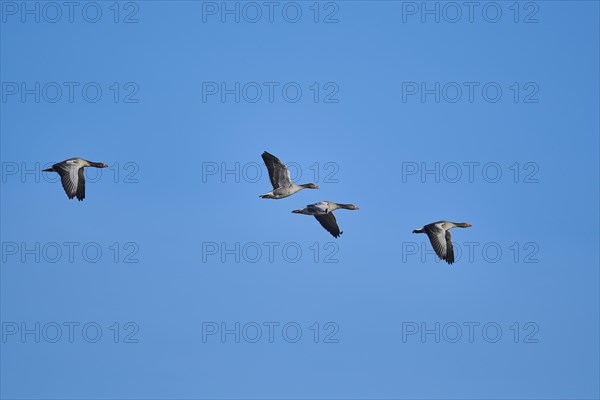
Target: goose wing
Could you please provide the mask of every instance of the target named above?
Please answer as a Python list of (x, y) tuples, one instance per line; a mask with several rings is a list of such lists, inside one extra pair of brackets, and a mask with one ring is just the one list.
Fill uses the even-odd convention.
[(321, 215), (315, 215), (315, 217), (322, 227), (326, 229), (330, 234), (336, 238), (340, 236), (344, 232), (341, 232), (335, 217), (333, 213), (329, 213)]
[[(435, 251), (438, 256), (442, 259), (446, 261), (450, 264), (454, 261), (453, 249), (452, 246), (450, 232), (441, 228), (438, 224), (429, 224), (424, 227), (425, 232), (428, 236), (430, 240), (431, 244)], [(448, 257), (448, 253), (450, 250), (451, 257)], [(451, 258), (452, 262), (449, 261)]]
[(274, 189), (288, 187), (292, 185), (290, 176), (289, 171), (285, 165), (278, 158), (271, 154), (266, 151), (262, 153), (262, 157), (268, 171), (270, 180), (272, 185)]
[(448, 264), (450, 264), (454, 263), (454, 258), (453, 245), (451, 239), (451, 235), (450, 230), (447, 230), (445, 235), (447, 251), (446, 252), (446, 260)]
[(65, 192), (70, 199), (76, 196), (81, 201), (85, 196), (85, 179), (84, 177), (83, 168), (79, 166), (75, 163), (68, 160), (53, 165), (54, 170), (58, 173), (61, 178), (61, 182)]
[(81, 201), (85, 198), (85, 182), (84, 169), (82, 166), (78, 171), (78, 179), (77, 190), (76, 195), (78, 200)]

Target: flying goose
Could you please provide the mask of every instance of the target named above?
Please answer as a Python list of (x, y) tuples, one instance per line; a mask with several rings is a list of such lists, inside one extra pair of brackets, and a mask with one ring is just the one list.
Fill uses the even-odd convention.
[(329, 201), (324, 201), (312, 204), (311, 204), (302, 209), (294, 210), (291, 212), (294, 213), (309, 215), (313, 215), (321, 225), (324, 228), (332, 235), (336, 238), (342, 234), (334, 216), (333, 211), (339, 209), (358, 210), (359, 208), (352, 204), (346, 204), (336, 203)]
[(457, 227), (465, 228), (473, 226), (468, 223), (458, 223), (446, 221), (439, 221), (426, 225), (420, 229), (413, 230), (413, 233), (427, 233), (433, 248), (440, 259), (444, 260), (449, 264), (454, 263), (454, 256), (453, 245), (451, 239), (450, 228)]
[(79, 158), (72, 158), (55, 164), (51, 167), (43, 170), (45, 172), (57, 172), (61, 178), (62, 185), (69, 199), (71, 199), (76, 196), (79, 201), (82, 201), (85, 197), (85, 186), (84, 167), (106, 168), (108, 165), (101, 163), (93, 162)]
[(275, 156), (265, 151), (262, 155), (263, 160), (268, 170), (270, 180), (274, 190), (259, 197), (263, 198), (274, 199), (279, 199), (287, 197), (305, 188), (314, 189), (319, 189), (319, 187), (312, 183), (297, 185), (291, 182), (290, 174), (286, 166)]

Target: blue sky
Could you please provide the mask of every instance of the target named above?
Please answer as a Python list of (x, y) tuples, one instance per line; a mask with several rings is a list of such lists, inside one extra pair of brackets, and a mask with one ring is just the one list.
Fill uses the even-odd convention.
[[(592, 1), (481, 2), (471, 11), (460, 3), (363, 1), (277, 3), (271, 17), (264, 3), (226, 3), (240, 15), (224, 13), (222, 2), (162, 1), (78, 3), (72, 11), (65, 6), (1, 1), (1, 243), (1, 397), (6, 398), (587, 398), (599, 398), (599, 119), (599, 5)], [(89, 170), (85, 201), (68, 200), (56, 178), (39, 172), (46, 164), (77, 156), (111, 165), (107, 170)], [(271, 189), (260, 155), (265, 149), (297, 167), (299, 183), (313, 182), (321, 186), (278, 201), (257, 198)], [(413, 235), (411, 230), (441, 219), (472, 223), (473, 228), (452, 230), (462, 256), (451, 266), (436, 260), (424, 235)], [(291, 210), (322, 200), (357, 204), (361, 210), (335, 212), (344, 235), (335, 240), (311, 217), (291, 214)]]

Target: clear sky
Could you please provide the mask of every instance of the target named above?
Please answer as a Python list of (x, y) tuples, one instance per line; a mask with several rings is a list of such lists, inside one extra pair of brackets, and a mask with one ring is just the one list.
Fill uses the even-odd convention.
[[(1, 316), (2, 326), (0, 395), (4, 398), (182, 398), (582, 398), (599, 398), (599, 5), (596, 1), (476, 2), (472, 7), (457, 3), (377, 1), (239, 3), (176, 1), (43, 3), (1, 1), (1, 11)], [(85, 201), (68, 200), (55, 175), (38, 172), (48, 164), (76, 156), (111, 165), (108, 170), (89, 170)], [(271, 189), (260, 155), (265, 149), (292, 165), (296, 182), (320, 185), (280, 201), (258, 198)], [(473, 228), (452, 230), (460, 256), (452, 266), (435, 259), (425, 235), (414, 235), (411, 230), (441, 219), (472, 223)], [(310, 216), (291, 214), (292, 210), (322, 200), (357, 204), (360, 211), (335, 211), (343, 235), (335, 240)]]

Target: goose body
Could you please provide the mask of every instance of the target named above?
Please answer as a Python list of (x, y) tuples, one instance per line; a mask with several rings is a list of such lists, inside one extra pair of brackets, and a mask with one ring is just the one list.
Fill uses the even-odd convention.
[(313, 189), (318, 189), (318, 186), (312, 183), (297, 185), (291, 182), (290, 174), (289, 171), (283, 162), (273, 155), (265, 151), (261, 154), (268, 171), (273, 190), (260, 196), (261, 198), (276, 199), (284, 198), (290, 196), (299, 191), (306, 188)]
[(335, 203), (330, 201), (324, 201), (308, 205), (305, 208), (291, 211), (294, 213), (308, 215), (313, 215), (321, 225), (325, 229), (333, 236), (337, 238), (343, 233), (340, 229), (333, 213), (334, 210), (339, 209), (358, 210), (359, 208), (352, 204)]
[(455, 227), (467, 228), (473, 225), (466, 223), (458, 223), (447, 221), (439, 221), (424, 226), (423, 228), (413, 230), (413, 233), (426, 233), (430, 240), (431, 244), (439, 258), (446, 261), (449, 264), (454, 263), (454, 253), (450, 230)]
[(85, 197), (85, 184), (84, 167), (106, 168), (108, 165), (101, 163), (93, 162), (80, 158), (72, 158), (55, 164), (51, 167), (43, 170), (45, 172), (55, 172), (59, 174), (61, 178), (61, 182), (65, 192), (70, 199), (76, 197), (81, 202)]

